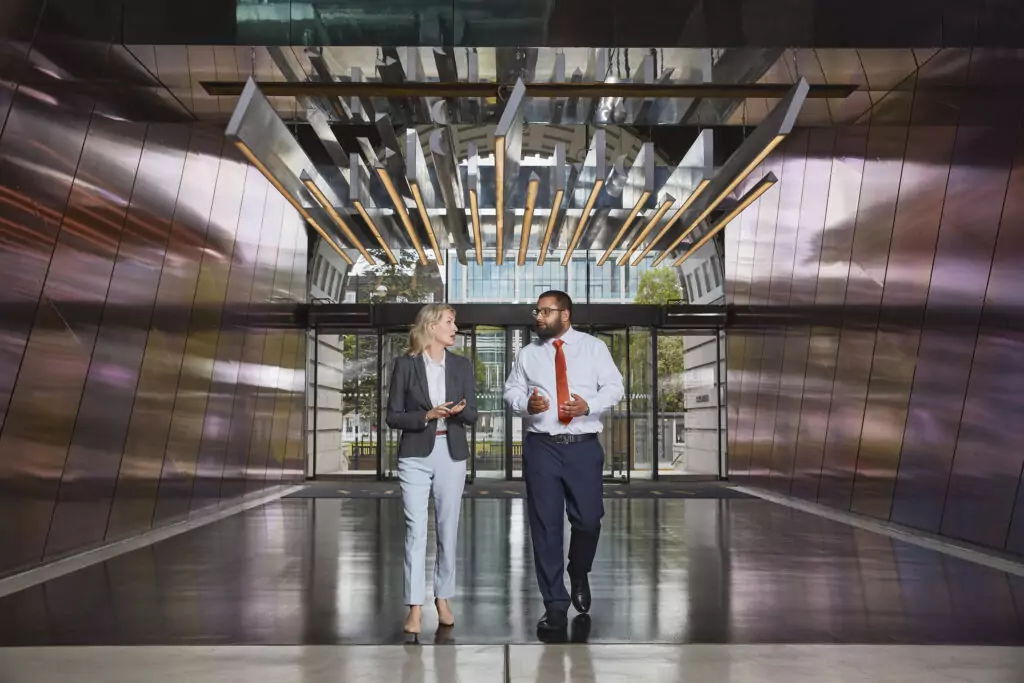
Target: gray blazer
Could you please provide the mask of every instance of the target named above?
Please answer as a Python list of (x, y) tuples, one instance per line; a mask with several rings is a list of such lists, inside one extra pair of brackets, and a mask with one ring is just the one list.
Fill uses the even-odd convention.
[[(403, 356), (396, 358), (393, 368), (388, 399), (386, 422), (389, 427), (402, 431), (397, 457), (428, 457), (433, 450), (437, 428), (437, 420), (426, 421), (426, 413), (432, 408), (423, 357), (418, 356)], [(446, 420), (447, 439), (451, 458), (456, 461), (467, 460), (469, 453), (467, 427), (475, 423), (478, 417), (474, 367), (468, 358), (446, 351), (445, 362), (446, 401), (457, 403), (465, 397), (466, 405), (462, 412)]]

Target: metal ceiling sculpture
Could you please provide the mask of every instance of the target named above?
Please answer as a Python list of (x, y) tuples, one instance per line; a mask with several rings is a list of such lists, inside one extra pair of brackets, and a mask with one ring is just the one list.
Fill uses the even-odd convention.
[[(766, 96), (742, 94), (747, 86), (670, 82), (645, 59), (633, 82), (583, 81), (578, 73), (566, 81), (557, 64), (550, 83), (527, 83), (521, 76), (531, 62), (528, 50), (497, 66), (516, 78), (510, 85), (468, 82), (454, 83), (415, 82), (423, 74), (417, 50), (399, 60), (396, 47), (384, 50), (379, 83), (360, 82), (361, 75), (353, 73), (349, 82), (337, 82), (325, 62), (313, 60), (319, 81), (301, 82), (296, 72), (287, 83), (245, 82), (225, 134), (350, 266), (360, 257), (373, 266), (375, 253), (394, 264), (398, 250), (414, 250), (420, 263), (443, 266), (449, 249), (461, 264), (492, 257), (499, 266), (509, 257), (521, 266), (532, 260), (541, 265), (557, 251), (565, 267), (580, 250), (599, 252), (598, 264), (636, 265), (651, 256), (655, 266), (670, 258), (676, 266), (702, 246), (776, 182), (773, 174), (744, 182), (794, 127), (799, 111), (813, 90), (803, 77), (792, 85), (769, 87), (779, 102), (718, 169), (714, 167), (711, 130), (702, 130), (677, 165), (668, 168), (653, 142), (642, 142), (616, 125), (586, 126), (581, 149), (573, 127), (547, 125), (536, 142), (537, 124), (527, 124), (525, 112), (544, 100), (554, 122), (583, 106), (598, 120), (641, 120), (661, 116), (668, 98), (688, 97), (687, 110), (709, 94), (722, 97)], [(267, 97), (298, 96), (306, 110), (306, 119), (330, 162), (314, 163)], [(469, 140), (455, 121), (472, 115), (474, 99), (490, 95), (502, 102), (499, 120)], [(435, 50), (438, 71), (457, 78), (451, 53)], [(604, 74), (603, 50), (596, 50), (587, 73)], [(205, 84), (212, 93), (233, 93), (239, 84)], [(388, 113), (379, 113), (374, 98), (386, 98)], [(409, 125), (427, 115), (434, 125)]]

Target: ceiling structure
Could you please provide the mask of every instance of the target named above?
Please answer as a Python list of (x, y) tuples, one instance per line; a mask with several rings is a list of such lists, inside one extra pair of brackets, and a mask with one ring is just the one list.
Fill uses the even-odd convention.
[(441, 267), (450, 248), (460, 263), (488, 260), (543, 263), (554, 255), (567, 264), (573, 253), (588, 252), (601, 264), (680, 263), (772, 185), (775, 177), (750, 174), (757, 161), (793, 127), (907, 124), (913, 100), (914, 124), (943, 123), (957, 95), (947, 87), (961, 74), (983, 68), (998, 51), (959, 49), (718, 49), (662, 48), (131, 46), (126, 47), (183, 113), (227, 128), (228, 133), (345, 260), (352, 262), (390, 261), (402, 250)]
[[(669, 50), (672, 66), (655, 50), (645, 51), (630, 79), (618, 77), (616, 50), (596, 49), (557, 52), (531, 48), (461, 51), (448, 48), (383, 48), (373, 52), (376, 67), (369, 77), (360, 62), (349, 63), (346, 76), (329, 50), (302, 49), (309, 66), (298, 60), (296, 49), (269, 47), (262, 70), (255, 51), (248, 80), (204, 79), (197, 84), (207, 96), (235, 102), (226, 133), (318, 232), (348, 263), (398, 262), (395, 251), (414, 250), (420, 263), (442, 266), (450, 249), (461, 264), (485, 260), (543, 263), (554, 256), (565, 267), (579, 251), (596, 254), (598, 264), (637, 265), (645, 259), (679, 265), (775, 183), (775, 176), (751, 177), (751, 173), (796, 124), (806, 100), (845, 102), (858, 88), (845, 83), (743, 82), (739, 76), (767, 75), (781, 55), (757, 49), (742, 59), (699, 50)], [(716, 155), (712, 129), (683, 123), (703, 114), (726, 123), (753, 100), (765, 102), (765, 113), (734, 150)], [(691, 133), (677, 160), (637, 133), (644, 125), (662, 127), (670, 123)], [(716, 67), (733, 71), (732, 79), (714, 82)], [(542, 80), (536, 73), (548, 65), (552, 72)], [(550, 66), (540, 59), (542, 51), (552, 58)]]
[[(502, 84), (508, 87), (519, 77), (527, 84), (648, 82), (671, 86), (692, 85), (787, 86), (804, 77), (812, 87), (810, 100), (800, 113), (797, 126), (826, 126), (864, 122), (872, 107), (906, 85), (914, 86), (914, 75), (941, 52), (943, 58), (970, 59), (971, 49), (793, 49), (601, 48), (501, 47), (457, 48), (352, 46), (305, 47), (130, 45), (131, 52), (194, 115), (205, 120), (227, 120), (235, 106), (243, 83), (251, 77), (263, 84), (304, 84), (312, 92), (318, 87), (365, 83), (366, 87), (420, 84), (434, 87)], [(713, 99), (688, 97), (680, 87), (680, 97), (661, 97), (656, 107), (622, 107), (616, 112), (565, 102), (560, 108), (548, 98), (532, 98), (523, 115), (528, 123), (615, 123), (638, 126), (751, 126), (760, 123), (778, 100), (750, 89), (738, 97)], [(502, 108), (499, 98), (493, 95), (459, 98), (452, 112), (452, 124), (495, 124)], [(361, 99), (366, 108), (356, 107), (357, 122), (364, 111), (389, 113), (401, 125), (432, 123), (429, 107), (393, 107), (395, 99), (372, 95)], [(303, 108), (294, 96), (271, 96), (270, 101), (285, 121), (303, 120)], [(343, 121), (351, 119), (351, 98), (346, 96), (342, 114), (329, 106), (329, 115)], [(204, 84), (234, 84), (232, 95), (214, 94)], [(830, 88), (831, 97), (817, 97), (817, 87)]]

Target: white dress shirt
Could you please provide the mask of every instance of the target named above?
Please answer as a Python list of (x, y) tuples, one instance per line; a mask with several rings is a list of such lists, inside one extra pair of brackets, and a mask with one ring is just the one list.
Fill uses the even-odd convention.
[[(570, 396), (574, 393), (582, 397), (589, 405), (590, 415), (575, 417), (567, 426), (558, 420), (558, 409), (554, 339), (538, 340), (526, 346), (520, 351), (505, 385), (504, 397), (514, 414), (521, 416), (528, 431), (550, 434), (569, 434), (600, 433), (603, 428), (600, 415), (620, 402), (624, 395), (623, 379), (606, 345), (597, 338), (570, 328), (561, 336)], [(535, 387), (550, 402), (547, 412), (531, 415), (528, 411), (528, 401)]]
[[(445, 402), (446, 390), (446, 372), (445, 363), (447, 352), (443, 354), (440, 362), (434, 362), (425, 351), (422, 355), (425, 366), (428, 385), (428, 392), (432, 407), (437, 406)], [(446, 429), (446, 420), (440, 417), (437, 422), (437, 431), (443, 431)]]

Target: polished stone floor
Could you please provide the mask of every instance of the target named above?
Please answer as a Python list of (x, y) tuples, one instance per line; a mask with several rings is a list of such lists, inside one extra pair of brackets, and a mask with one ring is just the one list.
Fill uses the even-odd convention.
[(478, 683), (632, 683), (641, 680), (653, 683), (896, 683), (1019, 683), (1024, 666), (1024, 652), (1021, 648), (851, 645), (607, 645), (477, 645), (444, 647), (392, 646), (272, 646), (196, 647), (169, 646), (0, 649), (0, 669), (5, 683), (61, 683), (82, 681), (168, 683), (214, 683), (257, 680), (263, 683), (332, 683), (354, 681), (399, 680), (403, 683), (452, 683), (457, 680)]
[[(585, 638), (592, 644), (691, 643), (776, 644), (899, 644), (1024, 645), (1024, 579), (759, 499), (607, 499), (603, 536), (591, 580), (594, 596), (592, 626)], [(0, 599), (0, 646), (83, 645), (401, 645), (403, 521), (400, 500), (386, 498), (283, 499)], [(523, 499), (465, 499), (459, 545), (459, 593), (454, 602), (459, 624), (439, 640), (458, 645), (537, 644), (535, 624), (542, 612), (534, 578)], [(433, 643), (437, 617), (428, 609), (423, 642)]]

